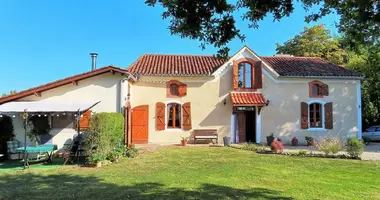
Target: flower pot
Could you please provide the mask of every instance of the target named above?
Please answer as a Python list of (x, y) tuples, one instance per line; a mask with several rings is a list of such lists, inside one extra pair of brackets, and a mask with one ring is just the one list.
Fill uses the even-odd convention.
[(268, 136), (266, 137), (267, 139), (267, 145), (270, 146), (271, 146), (272, 142), (273, 142), (274, 138), (273, 136)]
[(228, 137), (223, 137), (224, 146), (230, 146), (230, 139), (232, 138)]
[(298, 142), (292, 142), (292, 146), (297, 146), (298, 144)]
[(102, 162), (97, 162), (96, 165), (96, 167), (100, 168), (102, 166)]
[(307, 141), (307, 146), (313, 146), (314, 145), (314, 141)]
[(181, 140), (181, 144), (182, 146), (186, 146), (187, 144), (187, 140)]

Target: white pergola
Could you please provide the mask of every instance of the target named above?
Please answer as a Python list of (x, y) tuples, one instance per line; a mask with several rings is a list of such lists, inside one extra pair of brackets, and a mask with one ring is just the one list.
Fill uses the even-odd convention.
[[(3, 115), (21, 115), (21, 116), (25, 123), (24, 128), (25, 132), (24, 149), (24, 169), (26, 160), (25, 154), (27, 143), (26, 144), (27, 129), (27, 122), (30, 117), (34, 115), (41, 115), (67, 113), (71, 113), (77, 116), (75, 120), (80, 121), (80, 117), (83, 113), (97, 105), (101, 101), (73, 101), (75, 102), (67, 101), (42, 100), (40, 101), (18, 101), (5, 103), (0, 106), (0, 117)], [(79, 127), (78, 129), (78, 135), (79, 133)]]

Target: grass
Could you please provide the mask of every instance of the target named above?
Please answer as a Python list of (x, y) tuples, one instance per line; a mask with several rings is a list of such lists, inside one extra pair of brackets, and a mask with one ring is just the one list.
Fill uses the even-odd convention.
[(0, 173), (0, 199), (23, 199), (27, 198), (36, 199), (183, 199), (322, 199), (380, 199), (380, 164), (375, 162), (366, 162), (350, 160), (295, 157), (275, 155), (262, 155), (247, 151), (232, 148), (184, 147), (166, 147), (153, 152), (147, 152), (134, 159), (124, 160), (120, 163), (100, 168), (83, 168), (72, 166), (66, 166), (55, 169), (33, 169), (25, 171), (9, 172)]

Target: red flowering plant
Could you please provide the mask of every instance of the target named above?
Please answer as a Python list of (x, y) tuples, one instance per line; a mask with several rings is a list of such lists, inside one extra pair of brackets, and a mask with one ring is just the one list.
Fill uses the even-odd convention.
[(272, 142), (271, 146), (271, 150), (275, 153), (279, 153), (283, 152), (284, 147), (282, 143), (283, 142), (281, 142), (277, 140), (276, 140)]
[(293, 137), (291, 141), (292, 145), (295, 146), (298, 144), (298, 139), (295, 137)]

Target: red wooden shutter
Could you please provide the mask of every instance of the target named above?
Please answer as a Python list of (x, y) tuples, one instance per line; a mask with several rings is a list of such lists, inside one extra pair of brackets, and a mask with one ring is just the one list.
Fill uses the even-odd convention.
[(254, 75), (254, 85), (253, 85), (255, 89), (259, 89), (262, 88), (262, 62), (260, 61), (258, 61), (255, 63), (253, 77)]
[(89, 120), (90, 122), (91, 112), (93, 111), (89, 110), (83, 113), (79, 122), (80, 130), (87, 130), (89, 127)]
[(308, 113), (309, 115), (308, 108), (308, 104), (304, 102), (301, 102), (301, 129), (308, 129)]
[(325, 128), (328, 129), (333, 129), (333, 106), (332, 102), (331, 102), (324, 104), (325, 118)]
[(238, 62), (234, 62), (233, 65), (233, 88), (236, 89), (238, 88), (239, 77), (237, 76), (239, 76), (238, 73), (239, 69), (238, 68)]
[(180, 97), (183, 97), (187, 95), (187, 85), (183, 83), (182, 83), (180, 84), (179, 85), (179, 91), (178, 92)]
[(312, 98), (313, 97), (312, 88), (313, 84), (312, 83), (314, 82), (309, 82), (308, 86), (309, 84), (309, 97)]
[(322, 84), (321, 87), (322, 96), (328, 96), (329, 94), (329, 88), (327, 84)]
[(165, 104), (160, 102), (157, 102), (156, 105), (156, 129), (157, 131), (164, 130), (165, 128)]
[(183, 126), (183, 130), (190, 130), (192, 128), (191, 117), (191, 109), (190, 102), (186, 102), (188, 103), (184, 103), (182, 107)]

